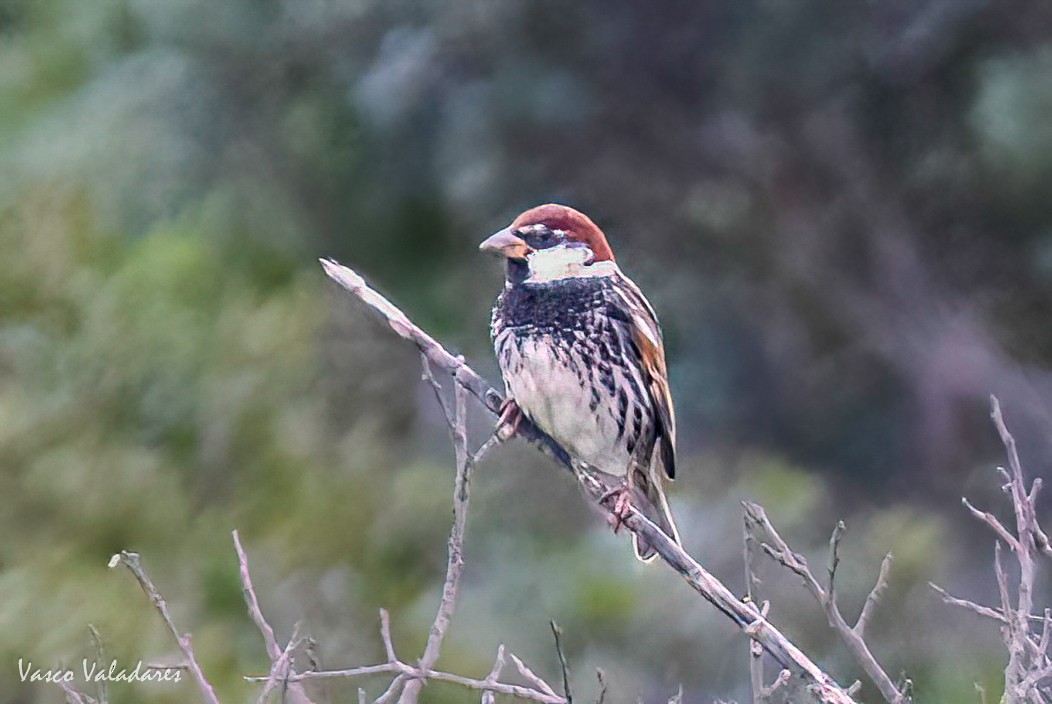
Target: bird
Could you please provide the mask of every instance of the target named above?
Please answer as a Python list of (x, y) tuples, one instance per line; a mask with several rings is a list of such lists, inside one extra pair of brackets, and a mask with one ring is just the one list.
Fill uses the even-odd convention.
[[(679, 545), (681, 541), (667, 501), (664, 484), (675, 477), (675, 419), (660, 324), (652, 307), (637, 285), (620, 270), (604, 233), (587, 215), (569, 206), (549, 203), (528, 209), (479, 245), (481, 251), (502, 256), (506, 262), (506, 282), (493, 307), (490, 330), (507, 397), (497, 428), (513, 435), (524, 416), (568, 450), (570, 454), (602, 473), (612, 488), (615, 532), (635, 507)], [(647, 564), (658, 554), (651, 543), (633, 533), (635, 556)]]

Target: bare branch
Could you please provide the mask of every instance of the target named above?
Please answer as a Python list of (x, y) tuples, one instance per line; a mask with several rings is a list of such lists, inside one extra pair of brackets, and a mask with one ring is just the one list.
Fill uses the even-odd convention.
[(887, 589), (891, 563), (893, 558), (892, 554), (888, 553), (882, 561), (878, 576), (876, 583), (870, 592), (863, 606), (856, 624), (853, 629), (859, 636), (864, 638), (865, 629), (871, 616), (873, 611)]
[(568, 703), (572, 704), (573, 698), (570, 682), (569, 667), (562, 645), (561, 640), (562, 630), (554, 620), (550, 620), (550, 627), (553, 634), (555, 646), (560, 666), (562, 678), (564, 696)]
[(995, 620), (1003, 624), (1006, 622), (1003, 612), (993, 608), (984, 606), (971, 601), (955, 597), (947, 592), (936, 584), (929, 582), (929, 587), (939, 595), (945, 603), (969, 610), (981, 616)]
[(239, 537), (239, 531), (233, 530), (232, 535), (239, 562), (240, 574), (243, 590), (243, 594), (250, 616), (262, 635), (267, 653), (272, 661), (278, 660), (283, 650), (278, 644), (273, 629), (262, 614), (252, 583), (248, 567), (247, 558)]
[(101, 704), (93, 698), (77, 690), (68, 683), (60, 680), (57, 683), (65, 693), (67, 704)]
[[(88, 628), (90, 633), (96, 662), (102, 668), (105, 661), (105, 657), (103, 645), (101, 637), (97, 629), (93, 624), (89, 624)], [(108, 704), (108, 689), (106, 679), (102, 678), (97, 683), (97, 696), (99, 704)]]
[(299, 623), (287, 645), (278, 658), (273, 661), (269, 678), (257, 698), (257, 704), (264, 704), (270, 693), (280, 685), (283, 693), (282, 702), (289, 700), (302, 703), (309, 702), (300, 684), (290, 684), (288, 678), (293, 672), (293, 651), (304, 641), (299, 636)]
[(1052, 609), (1045, 608), (1042, 619), (1042, 629), (1038, 648), (1038, 652), (1047, 662), (1048, 658), (1048, 649), (1050, 642), (1050, 636), (1052, 636)]
[[(441, 646), (455, 610), (460, 581), (463, 570), (463, 544), (469, 506), (471, 461), (468, 453), (466, 423), (467, 417), (466, 402), (467, 392), (462, 384), (455, 384), (455, 414), (451, 428), (454, 440), (454, 449), (457, 468), (453, 495), (454, 519), (448, 543), (447, 570), (440, 603), (423, 655), (420, 660), (420, 669), (426, 671), (431, 669), (439, 657)], [(399, 704), (414, 704), (424, 683), (420, 678), (407, 683), (399, 700)], [(426, 355), (422, 355), (427, 373), (431, 374)]]
[[(493, 667), (484, 681), (491, 684), (497, 682), (505, 664), (505, 649), (502, 643), (498, 648)], [(481, 704), (495, 704), (495, 696), (492, 690), (488, 690), (483, 692), (481, 700)]]
[(764, 701), (770, 701), (775, 694), (790, 681), (791, 675), (791, 671), (783, 669), (778, 676), (770, 686), (763, 687), (761, 693)]
[[(625, 527), (651, 544), (666, 563), (683, 577), (690, 586), (744, 631), (749, 627), (749, 634), (782, 666), (812, 685), (819, 700), (827, 704), (853, 704), (854, 700), (827, 674), (760, 614), (755, 604), (744, 604), (655, 525), (634, 510), (623, 522)], [(331, 260), (321, 260), (322, 266), (331, 278), (362, 301), (401, 337), (413, 343), (434, 367), (452, 373), (456, 382), (477, 398), (494, 415), (498, 415), (504, 398), (462, 360), (449, 353), (433, 338), (411, 322), (405, 314), (384, 297), (369, 287), (358, 273)], [(608, 487), (584, 464), (572, 458), (564, 448), (524, 419), (518, 429), (518, 436), (575, 474), (586, 494), (597, 504), (608, 495)]]
[(456, 418), (453, 411), (450, 409), (443, 393), (442, 388), (432, 372), (428, 359), (426, 355), (421, 354), (422, 374), (422, 379), (428, 382), (432, 388), (436, 399), (443, 412), (445, 419), (451, 431), (454, 427), (456, 422)]
[(835, 600), (835, 578), (836, 572), (839, 562), (838, 550), (841, 539), (846, 531), (846, 524), (841, 520), (836, 525), (831, 535), (829, 546), (829, 556), (827, 569), (828, 575), (827, 591), (829, 600)]
[[(1027, 489), (1014, 438), (1007, 428), (997, 399), (991, 395), (991, 417), (1005, 448), (1010, 469), (996, 468), (1003, 483), (1002, 490), (1010, 496), (1016, 521), (1014, 534), (990, 513), (977, 510), (964, 499), (963, 504), (975, 518), (991, 527), (997, 535), (994, 553), (994, 569), (1001, 605), (1000, 610), (953, 597), (937, 587), (933, 587), (947, 603), (957, 605), (997, 621), (1002, 625), (1001, 634), (1009, 655), (1005, 670), (1005, 691), (1003, 701), (1013, 704), (1048, 701), (1048, 697), (1039, 690), (1052, 673), (1048, 651), (1052, 619), (1047, 608), (1042, 616), (1032, 615), (1036, 550), (1052, 556), (1047, 537), (1038, 524), (1036, 516), (1036, 501), (1043, 485), (1038, 478)], [(1010, 547), (1019, 566), (1019, 575), (1014, 594), (1004, 565), (1002, 543)], [(1031, 625), (1041, 622), (1041, 633), (1037, 634)], [(981, 696), (985, 702), (985, 692), (980, 691)]]
[(191, 635), (187, 634), (180, 634), (172, 619), (166, 602), (143, 569), (140, 555), (132, 552), (122, 551), (109, 560), (110, 569), (122, 563), (131, 571), (148, 597), (155, 606), (186, 659), (189, 668), (205, 701), (211, 704), (219, 704), (212, 686), (205, 677), (193, 651)]
[[(748, 645), (749, 659), (750, 684), (753, 697), (753, 704), (762, 704), (769, 699), (770, 694), (765, 694), (767, 689), (764, 685), (763, 649), (757, 641), (750, 639)], [(754, 539), (748, 525), (748, 519), (743, 514), (743, 560), (746, 584), (746, 598), (748, 602), (756, 604), (758, 598), (757, 589), (760, 582), (754, 571)]]
[(603, 670), (597, 667), (596, 674), (600, 689), (599, 695), (595, 704), (605, 704), (605, 699), (608, 689)]
[[(863, 637), (863, 631), (873, 605), (879, 597), (886, 580), (889, 562), (887, 557), (882, 564), (881, 574), (867, 604), (855, 627), (850, 626), (843, 617), (832, 591), (838, 558), (837, 549), (844, 530), (841, 523), (834, 530), (830, 540), (829, 581), (830, 589), (823, 588), (809, 568), (805, 558), (792, 550), (770, 521), (763, 507), (751, 502), (743, 502), (748, 530), (762, 530), (771, 543), (760, 543), (767, 554), (800, 577), (806, 587), (825, 610), (829, 624), (840, 637), (845, 646), (876, 686), (889, 704), (903, 704), (909, 700), (891, 679), (873, 655)], [(858, 628), (860, 622), (863, 628)]]
[(962, 503), (976, 519), (988, 525), (998, 536), (1002, 541), (1014, 551), (1018, 552), (1019, 548), (1018, 541), (992, 513), (982, 511), (973, 506), (966, 498), (962, 497)]
[[(271, 662), (272, 679), (267, 682), (258, 699), (261, 703), (277, 684), (277, 675), (281, 674), (286, 678), (295, 671), (292, 665), (292, 652), (298, 644), (298, 637), (294, 634), (284, 649), (279, 646), (274, 631), (262, 613), (252, 582), (249, 570), (247, 556), (241, 543), (238, 530), (233, 530), (232, 536), (239, 563), (239, 572), (243, 594), (249, 614), (262, 636), (267, 654)], [(302, 686), (294, 685), (289, 689), (290, 701), (294, 704), (312, 704)]]
[(393, 663), (398, 661), (394, 648), (391, 633), (389, 612), (385, 609), (380, 609), (381, 631), (381, 636), (384, 644), (388, 662)]
[[(489, 691), (548, 704), (568, 704), (565, 698), (518, 685), (497, 682), (493, 683), (486, 681), (434, 670), (426, 670), (401, 662), (396, 662), (339, 670), (327, 670), (298, 673), (288, 677), (289, 682), (302, 682), (310, 680), (347, 678), (378, 674), (398, 674), (412, 681), (432, 680), (446, 682), (481, 691)], [(268, 678), (263, 676), (251, 676), (243, 678), (250, 682), (264, 682)]]
[(500, 444), (504, 441), (500, 433), (499, 427), (493, 432), (471, 457), (470, 462), (472, 466), (477, 465), (486, 454), (494, 447)]
[(393, 679), (388, 688), (383, 694), (375, 700), (374, 704), (386, 704), (394, 700), (400, 693), (402, 688), (406, 681), (405, 675), (400, 674)]
[(524, 679), (540, 690), (552, 696), (558, 696), (554, 689), (545, 681), (537, 675), (519, 658), (513, 654), (509, 654), (517, 669)]
[[(381, 608), (379, 613), (381, 625), (380, 629), (381, 637), (384, 646), (388, 664), (394, 665), (399, 662), (395, 651), (391, 634), (390, 617), (386, 609)], [(400, 674), (392, 680), (386, 691), (376, 699), (374, 704), (387, 704), (399, 696), (406, 681), (406, 677)]]

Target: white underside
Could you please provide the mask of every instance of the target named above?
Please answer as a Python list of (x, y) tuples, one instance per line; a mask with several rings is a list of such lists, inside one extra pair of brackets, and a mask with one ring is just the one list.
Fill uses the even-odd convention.
[[(600, 389), (598, 406), (594, 411), (590, 409), (591, 395), (590, 385), (582, 382), (566, 362), (566, 351), (557, 359), (552, 356), (552, 341), (548, 336), (539, 335), (524, 342), (521, 354), (514, 343), (509, 342), (509, 367), (517, 372), (504, 375), (508, 393), (532, 421), (576, 456), (604, 472), (617, 476), (626, 475), (630, 459), (623, 440), (617, 440), (617, 399)], [(578, 368), (585, 370), (584, 361), (578, 361)], [(498, 339), (498, 348), (503, 340)]]

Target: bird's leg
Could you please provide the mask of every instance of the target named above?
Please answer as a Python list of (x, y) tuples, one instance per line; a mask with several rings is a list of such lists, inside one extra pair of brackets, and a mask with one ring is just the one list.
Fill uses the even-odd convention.
[(630, 497), (632, 489), (630, 481), (626, 479), (617, 487), (609, 491), (600, 498), (600, 503), (605, 505), (612, 499), (611, 513), (607, 518), (616, 535), (624, 525), (627, 519), (633, 512)]
[(507, 398), (501, 405), (500, 415), (497, 422), (496, 434), (499, 440), (503, 442), (517, 434), (523, 418), (523, 413), (516, 403), (513, 398)]

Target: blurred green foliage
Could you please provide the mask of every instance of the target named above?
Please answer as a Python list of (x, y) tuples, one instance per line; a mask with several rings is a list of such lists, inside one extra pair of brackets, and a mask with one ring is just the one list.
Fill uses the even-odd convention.
[[(554, 198), (583, 208), (607, 230), (622, 265), (647, 291), (664, 322), (680, 427), (681, 476), (673, 500), (687, 546), (734, 588), (742, 588), (739, 499), (760, 500), (793, 545), (820, 560), (834, 522), (848, 521), (839, 585), (848, 613), (860, 607), (886, 551), (896, 554), (890, 590), (871, 627), (874, 649), (892, 672), (909, 671), (922, 702), (970, 701), (976, 680), (995, 693), (1003, 656), (993, 627), (940, 606), (925, 586), (932, 579), (980, 600), (995, 600), (987, 537), (954, 510), (961, 492), (999, 506), (990, 467), (1000, 452), (985, 416), (986, 394), (1000, 394), (1031, 472), (1047, 473), (1052, 301), (1052, 12), (1041, 3), (928, 0), (917, 3), (527, 1), (205, 0), (0, 0), (0, 479), (7, 488), (0, 518), (0, 702), (60, 702), (58, 689), (18, 681), (18, 658), (49, 668), (90, 655), (89, 622), (121, 663), (178, 661), (178, 653), (131, 576), (104, 568), (114, 551), (139, 550), (224, 701), (255, 701), (240, 675), (265, 671), (262, 642), (245, 615), (229, 531), (241, 529), (265, 611), (285, 637), (299, 619), (318, 641), (323, 666), (362, 664), (381, 658), (375, 609), (392, 609), (397, 644), (405, 658), (422, 649), (444, 566), (452, 472), (446, 434), (413, 355), (325, 283), (314, 259), (329, 255), (351, 262), (422, 324), (492, 375), (485, 325), (501, 272), (474, 245), (524, 207)], [(547, 620), (562, 624), (580, 693), (595, 695), (594, 667), (608, 672), (612, 702), (665, 699), (682, 682), (689, 702), (746, 697), (746, 643), (663, 570), (634, 565), (623, 537), (608, 535), (557, 470), (515, 443), (499, 449), (477, 474), (462, 602), (440, 664), (481, 677), (501, 641), (554, 681), (558, 676)], [(774, 619), (845, 682), (859, 675), (795, 580), (767, 565), (761, 572)], [(192, 686), (112, 685), (112, 702), (191, 702)], [(463, 702), (462, 690), (429, 684), (427, 702)], [(318, 698), (348, 699), (357, 683), (325, 685)]]

